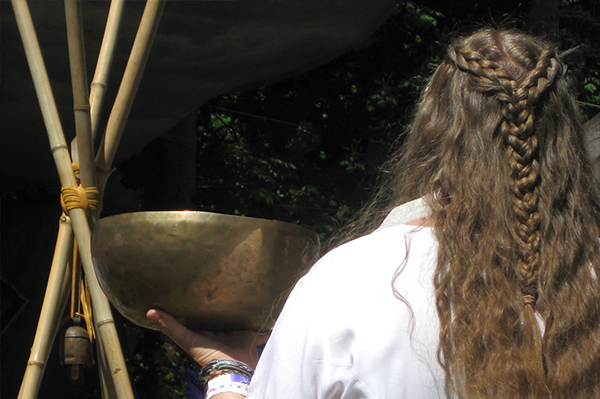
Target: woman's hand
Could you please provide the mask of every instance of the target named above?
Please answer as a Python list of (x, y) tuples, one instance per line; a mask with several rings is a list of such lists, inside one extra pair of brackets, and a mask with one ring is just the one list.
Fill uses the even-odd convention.
[(166, 335), (202, 367), (213, 360), (231, 359), (243, 362), (254, 369), (258, 361), (257, 346), (266, 342), (268, 335), (249, 331), (236, 331), (224, 333), (214, 333), (203, 331), (192, 331), (181, 324), (168, 314), (159, 310), (151, 309), (146, 314), (147, 318), (155, 324), (162, 333)]

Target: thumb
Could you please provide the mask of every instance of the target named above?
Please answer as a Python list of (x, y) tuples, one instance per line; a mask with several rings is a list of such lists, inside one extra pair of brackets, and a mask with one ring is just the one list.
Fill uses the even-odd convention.
[(199, 364), (203, 366), (211, 360), (230, 357), (220, 351), (221, 344), (212, 339), (207, 337), (199, 332), (193, 332), (181, 324), (170, 315), (162, 311), (155, 309), (151, 309), (146, 314), (147, 318), (155, 324), (163, 334), (167, 335), (170, 339), (195, 360)]
[(255, 369), (258, 360), (257, 345), (267, 339), (268, 335), (246, 330), (216, 333), (204, 331), (191, 331), (165, 312), (155, 309), (151, 309), (146, 313), (147, 318), (153, 322), (163, 334), (167, 336), (202, 367), (212, 360), (227, 359), (240, 360)]
[(151, 309), (147, 312), (146, 317), (157, 326), (162, 333), (168, 336), (176, 342), (176, 343), (191, 332), (191, 331), (177, 321), (170, 315), (166, 313), (156, 309)]

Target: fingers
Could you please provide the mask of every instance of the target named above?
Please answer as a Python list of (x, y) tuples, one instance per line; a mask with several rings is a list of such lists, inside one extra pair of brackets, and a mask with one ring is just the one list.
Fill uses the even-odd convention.
[(190, 355), (199, 365), (203, 366), (212, 360), (227, 359), (235, 359), (243, 362), (254, 368), (258, 360), (257, 346), (265, 343), (269, 335), (245, 330), (241, 331), (221, 332), (212, 333), (205, 331), (191, 331), (176, 320), (171, 315), (156, 309), (151, 309), (146, 314), (147, 318), (155, 324), (163, 334), (167, 335), (173, 342)]
[[(198, 363), (202, 366), (209, 361), (205, 360), (211, 357), (213, 353), (218, 352), (219, 343), (197, 332), (193, 332), (174, 319), (171, 315), (156, 309), (151, 309), (146, 313), (147, 318), (155, 324), (163, 334), (167, 335), (176, 344), (187, 353)], [(229, 358), (221, 353), (214, 354), (220, 358)]]
[(161, 332), (169, 337), (176, 343), (180, 340), (187, 335), (192, 332), (178, 322), (170, 315), (161, 311), (154, 309), (152, 309), (147, 312), (146, 317), (151, 321), (159, 328)]

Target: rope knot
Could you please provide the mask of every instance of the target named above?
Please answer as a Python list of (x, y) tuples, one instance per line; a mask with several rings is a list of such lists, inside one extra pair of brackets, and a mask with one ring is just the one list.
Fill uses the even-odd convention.
[(84, 187), (79, 184), (79, 179), (76, 178), (79, 171), (78, 163), (74, 162), (73, 165), (74, 174), (78, 183), (78, 186), (66, 185), (61, 186), (61, 205), (64, 211), (67, 213), (73, 209), (82, 209), (87, 213), (90, 211), (99, 211), (100, 209), (101, 201), (99, 189), (95, 187)]

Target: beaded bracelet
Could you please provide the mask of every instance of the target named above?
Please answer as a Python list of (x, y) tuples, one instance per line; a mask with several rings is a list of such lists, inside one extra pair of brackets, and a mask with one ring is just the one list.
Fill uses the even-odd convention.
[[(246, 396), (247, 389), (254, 372), (249, 366), (241, 362), (233, 360), (226, 360), (214, 360), (205, 365), (200, 374), (198, 380), (201, 388), (204, 392), (206, 398), (212, 397), (218, 393), (227, 392), (235, 392)], [(207, 396), (211, 388), (215, 392), (211, 396)], [(215, 379), (214, 383), (210, 382)]]
[(247, 376), (235, 373), (231, 373), (218, 376), (208, 381), (204, 390), (204, 395), (205, 399), (209, 399), (218, 394), (226, 392), (236, 393), (246, 397), (251, 379)]

